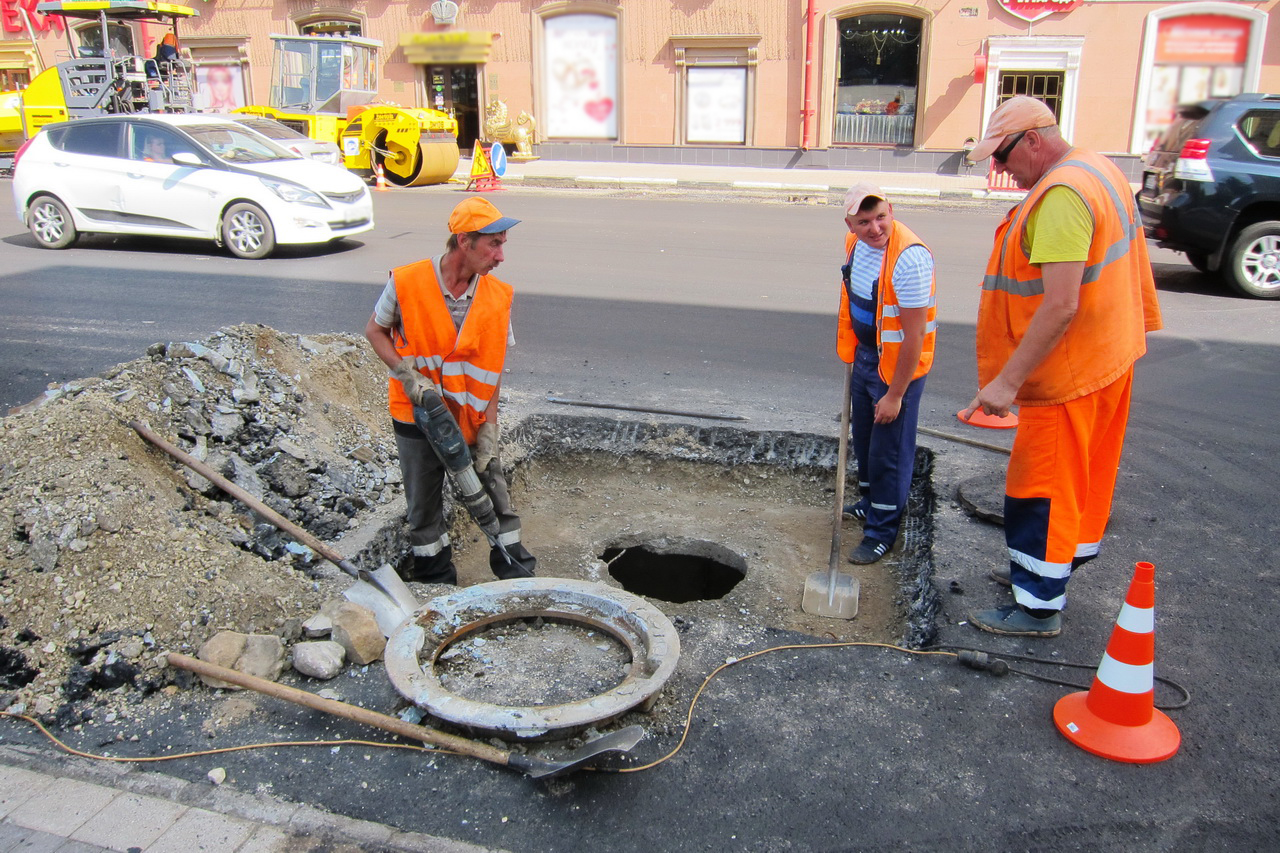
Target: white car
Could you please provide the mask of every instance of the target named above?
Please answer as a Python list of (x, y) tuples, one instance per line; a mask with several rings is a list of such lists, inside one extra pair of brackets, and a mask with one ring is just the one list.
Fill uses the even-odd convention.
[(12, 183), (17, 212), (41, 246), (57, 250), (72, 245), (81, 233), (131, 234), (213, 239), (239, 258), (267, 258), (278, 245), (324, 244), (373, 229), (372, 197), (361, 179), (345, 169), (298, 156), (243, 125), (217, 115), (145, 114), (79, 119), (46, 126), (19, 150)]
[(341, 150), (336, 143), (312, 139), (278, 120), (251, 114), (228, 113), (229, 117), (273, 140), (286, 149), (305, 157), (339, 166), (343, 165), (343, 158)]

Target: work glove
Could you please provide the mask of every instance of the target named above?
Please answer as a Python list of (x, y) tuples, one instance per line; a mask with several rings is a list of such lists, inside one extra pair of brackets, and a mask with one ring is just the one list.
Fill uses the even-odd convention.
[(488, 421), (480, 425), (473, 450), (474, 466), (477, 473), (483, 475), (492, 460), (498, 456), (500, 443), (500, 431), (497, 423)]
[(400, 382), (406, 394), (412, 403), (417, 406), (423, 406), (423, 395), (427, 393), (438, 393), (435, 384), (416, 369), (416, 359), (412, 357), (404, 357), (392, 371), (392, 375)]

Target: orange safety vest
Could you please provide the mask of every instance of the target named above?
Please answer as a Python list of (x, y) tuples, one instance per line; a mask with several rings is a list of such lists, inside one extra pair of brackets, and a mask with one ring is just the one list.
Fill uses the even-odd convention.
[(996, 232), (993, 251), (985, 275), (977, 325), (977, 349), (980, 386), (985, 386), (1000, 372), (1023, 337), (1034, 313), (1043, 302), (1044, 285), (1039, 266), (1031, 264), (1027, 251), (1026, 224), (1036, 204), (1052, 186), (1065, 185), (1079, 193), (1093, 215), (1094, 231), (1079, 292), (1077, 313), (1060, 341), (1020, 388), (1015, 401), (1022, 405), (1057, 405), (1104, 388), (1116, 380), (1146, 351), (1145, 333), (1163, 327), (1143, 229), (1135, 213), (1133, 194), (1125, 177), (1108, 158), (1074, 148), (1036, 183), (1023, 201), (1010, 210)]
[[(484, 413), (498, 387), (507, 347), (513, 287), (492, 276), (481, 276), (461, 329), (457, 329), (447, 307), (431, 259), (392, 269), (404, 337), (395, 347), (399, 355), (416, 357), (418, 370), (442, 388), (444, 402), (458, 424), (468, 445), (474, 444), (479, 426), (486, 421)], [(389, 404), (392, 417), (400, 422), (413, 423), (412, 405), (399, 381), (392, 376), (389, 380)]]
[[(897, 297), (892, 282), (892, 274), (902, 250), (915, 245), (926, 246), (909, 228), (894, 219), (889, 242), (886, 247), (878, 280), (876, 327), (880, 377), (888, 384), (892, 383), (901, 344), (904, 338)], [(927, 308), (925, 336), (920, 359), (911, 379), (917, 379), (928, 373), (933, 362), (936, 339), (936, 270), (930, 285), (930, 300)], [(857, 341), (853, 327), (848, 295), (842, 285), (838, 329), (838, 354), (846, 364), (854, 361)], [(857, 239), (853, 233), (848, 233), (845, 240), (845, 257), (850, 259)]]

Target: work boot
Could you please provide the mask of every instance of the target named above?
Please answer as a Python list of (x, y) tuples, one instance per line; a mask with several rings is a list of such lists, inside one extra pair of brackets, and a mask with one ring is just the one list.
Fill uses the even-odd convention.
[(445, 546), (439, 553), (433, 556), (414, 556), (412, 569), (404, 576), (405, 581), (457, 585), (457, 571), (452, 559), (452, 546)]
[(842, 516), (847, 519), (855, 519), (865, 523), (867, 516), (867, 507), (861, 500), (857, 503), (844, 505), (842, 509)]
[(849, 554), (848, 560), (853, 564), (866, 565), (875, 563), (882, 559), (889, 549), (889, 544), (873, 540), (865, 537), (860, 545)]
[(506, 579), (534, 577), (537, 560), (521, 543), (517, 542), (504, 546), (507, 554), (511, 559), (510, 564), (504, 555), (502, 550), (497, 547), (491, 548), (489, 562), (493, 574), (500, 579)]
[(1007, 587), (1011, 587), (1011, 572), (1010, 565), (1007, 563), (992, 569), (989, 573), (989, 578), (997, 583)]
[(1060, 635), (1062, 618), (1060, 613), (1056, 612), (1049, 616), (1042, 618), (1032, 615), (1017, 604), (971, 613), (970, 620), (975, 627), (986, 632), (1002, 635), (1048, 638)]

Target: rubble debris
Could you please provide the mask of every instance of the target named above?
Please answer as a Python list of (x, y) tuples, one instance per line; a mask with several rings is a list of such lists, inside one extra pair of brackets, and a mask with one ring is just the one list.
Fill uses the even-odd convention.
[(335, 677), (341, 672), (346, 660), (345, 648), (337, 642), (326, 640), (321, 641), (299, 642), (292, 647), (292, 665), (295, 670), (304, 675), (323, 680), (329, 680)]
[[(232, 631), (221, 631), (204, 643), (197, 652), (197, 657), (210, 663), (269, 680), (276, 680), (284, 669), (284, 646), (280, 638), (274, 635), (248, 635)], [(201, 679), (209, 686), (224, 689), (242, 689), (229, 683), (201, 675)]]
[(344, 649), (348, 660), (358, 665), (364, 665), (383, 658), (386, 641), (372, 611), (360, 605), (346, 602), (337, 608), (332, 617), (332, 639)]

